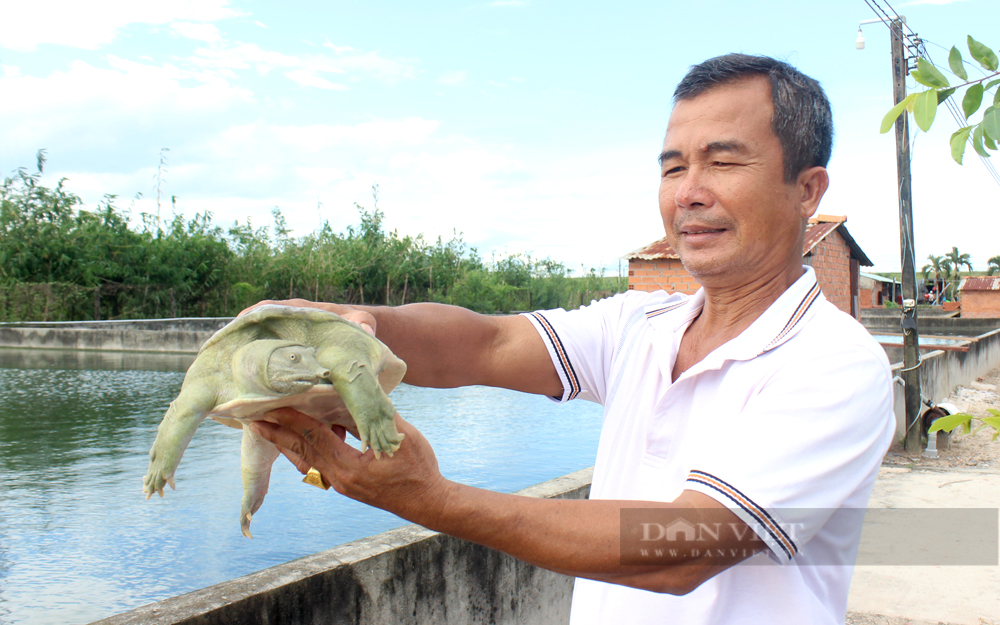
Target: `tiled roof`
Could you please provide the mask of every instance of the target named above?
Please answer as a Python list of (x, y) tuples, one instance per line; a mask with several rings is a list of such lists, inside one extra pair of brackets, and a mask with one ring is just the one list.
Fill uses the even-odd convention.
[[(859, 247), (844, 225), (846, 217), (840, 216), (819, 215), (809, 220), (806, 229), (803, 248), (803, 256), (809, 254), (813, 249), (817, 245), (831, 233), (839, 229), (851, 251), (851, 255), (863, 266), (872, 266), (873, 264)], [(666, 236), (629, 253), (622, 258), (627, 260), (638, 259), (644, 260), (679, 259), (679, 257), (667, 241)]]
[(962, 291), (1000, 291), (1000, 277), (967, 277), (962, 279), (959, 288)]

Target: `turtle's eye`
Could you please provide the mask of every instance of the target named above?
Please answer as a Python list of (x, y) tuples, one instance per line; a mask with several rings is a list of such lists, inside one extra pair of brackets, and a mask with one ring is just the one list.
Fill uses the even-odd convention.
[(289, 357), (292, 362), (296, 361), (298, 358), (296, 354), (290, 354)]

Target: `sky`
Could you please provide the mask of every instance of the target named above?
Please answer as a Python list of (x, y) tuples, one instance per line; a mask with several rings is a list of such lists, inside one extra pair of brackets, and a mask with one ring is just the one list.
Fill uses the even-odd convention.
[[(847, 229), (880, 271), (898, 271), (900, 262), (894, 133), (879, 135), (879, 122), (892, 104), (889, 33), (883, 24), (863, 25), (866, 49), (854, 49), (860, 21), (876, 17), (864, 0), (758, 0), (604, 2), (527, 0), (396, 2), (172, 0), (4, 1), (0, 31), (0, 175), (9, 176), (19, 167), (34, 168), (36, 151), (47, 150), (46, 183), (62, 179), (92, 210), (106, 193), (138, 223), (142, 213), (190, 217), (205, 210), (225, 229), (237, 221), (269, 226), (273, 207), (279, 207), (296, 236), (308, 234), (326, 220), (336, 232), (359, 222), (356, 204), (371, 210), (374, 184), (388, 229), (433, 240), (458, 234), (484, 256), (526, 253), (559, 261), (575, 271), (596, 266), (617, 274), (620, 257), (664, 235), (657, 207), (658, 164), (673, 88), (691, 65), (726, 52), (765, 54), (787, 61), (821, 82), (833, 105), (836, 137), (829, 169), (832, 183), (819, 212), (847, 216)], [(951, 161), (947, 140), (958, 125), (941, 110), (929, 134), (914, 130), (912, 163), (916, 266), (955, 247), (970, 254), (976, 270), (1000, 252), (1000, 188), (970, 148), (963, 167)], [(966, 34), (995, 48), (1000, 42), (998, 0), (898, 0), (892, 3), (942, 64), (952, 44), (965, 51)]]

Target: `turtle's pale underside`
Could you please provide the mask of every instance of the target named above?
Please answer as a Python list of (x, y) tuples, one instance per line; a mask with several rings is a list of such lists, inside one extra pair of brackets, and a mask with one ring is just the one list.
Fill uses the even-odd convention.
[(387, 395), (401, 380), (407, 367), (386, 346), (357, 325), (333, 313), (315, 309), (270, 305), (260, 307), (223, 327), (204, 344), (186, 374), (179, 396), (169, 405), (149, 454), (150, 464), (142, 486), (147, 499), (156, 491), (162, 496), (165, 483), (174, 486), (174, 475), (183, 453), (200, 423), (208, 416), (220, 422), (243, 431), (241, 454), (243, 497), (240, 516), (242, 532), (249, 537), (250, 520), (261, 504), (268, 489), (271, 467), (279, 454), (276, 447), (249, 428), (250, 421), (267, 419), (266, 412), (283, 407), (292, 407), (328, 425), (342, 425), (361, 440), (363, 450), (370, 446), (377, 455), (397, 451), (403, 436), (395, 429), (393, 407)]

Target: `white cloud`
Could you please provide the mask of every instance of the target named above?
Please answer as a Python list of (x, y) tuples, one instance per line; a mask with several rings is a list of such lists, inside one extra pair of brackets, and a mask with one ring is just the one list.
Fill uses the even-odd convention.
[(299, 69), (284, 73), (286, 77), (300, 85), (314, 87), (331, 90), (337, 90), (341, 91), (349, 89), (346, 86), (333, 83), (325, 79), (315, 75), (312, 70), (306, 69)]
[(496, 0), (488, 3), (489, 6), (498, 7), (510, 7), (523, 6), (528, 3), (524, 0)]
[(468, 78), (468, 72), (465, 70), (460, 70), (456, 71), (451, 71), (445, 72), (438, 78), (437, 82), (441, 84), (450, 85), (458, 85), (467, 82)]
[(122, 140), (139, 128), (173, 127), (189, 125), (188, 115), (198, 118), (227, 111), (238, 105), (254, 101), (252, 94), (215, 75), (184, 70), (171, 65), (156, 66), (108, 56), (109, 67), (99, 68), (77, 60), (66, 69), (42, 78), (6, 72), (0, 80), (0, 93), (18, 93), (18, 98), (0, 98), (0, 117), (18, 121), (0, 128), (0, 142), (11, 152), (94, 141), (95, 147)]
[(3, 18), (0, 22), (0, 47), (21, 51), (32, 51), (40, 44), (54, 44), (93, 50), (112, 42), (120, 29), (134, 23), (165, 24), (178, 21), (199, 22), (211, 22), (240, 15), (241, 12), (228, 6), (228, 0), (176, 0), (169, 2), (157, 0), (95, 0), (88, 2), (67, 2), (63, 0), (35, 0), (31, 2), (8, 3), (4, 8)]
[(216, 42), (221, 40), (221, 35), (219, 30), (214, 24), (206, 23), (178, 22), (174, 22), (170, 26), (176, 33), (186, 38), (209, 42)]
[(346, 88), (332, 83), (318, 75), (322, 73), (344, 74), (354, 72), (376, 77), (391, 82), (399, 79), (412, 78), (415, 74), (414, 63), (409, 60), (396, 60), (384, 58), (376, 52), (364, 52), (348, 47), (335, 48), (337, 54), (310, 54), (297, 56), (264, 49), (256, 44), (239, 42), (219, 42), (196, 50), (194, 55), (187, 61), (207, 71), (255, 69), (262, 76), (276, 69), (287, 70), (285, 75), (299, 84), (329, 89), (341, 89)]

